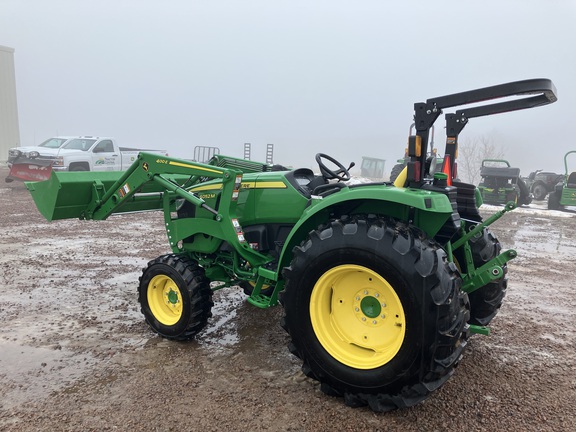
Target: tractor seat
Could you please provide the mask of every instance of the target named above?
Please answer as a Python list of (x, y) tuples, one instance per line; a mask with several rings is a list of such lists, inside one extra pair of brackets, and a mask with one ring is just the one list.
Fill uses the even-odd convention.
[(325, 197), (340, 190), (347, 185), (343, 183), (329, 183), (322, 175), (315, 175), (311, 169), (305, 168), (301, 168), (286, 173), (286, 178), (295, 189), (307, 198), (310, 198), (314, 195)]
[(325, 179), (321, 176), (316, 176), (311, 169), (307, 168), (300, 168), (286, 173), (286, 178), (289, 182), (296, 190), (307, 198), (311, 197), (313, 191), (317, 186), (322, 185), (327, 183)]
[(572, 172), (569, 176), (567, 180), (567, 187), (570, 188), (576, 188), (576, 172)]

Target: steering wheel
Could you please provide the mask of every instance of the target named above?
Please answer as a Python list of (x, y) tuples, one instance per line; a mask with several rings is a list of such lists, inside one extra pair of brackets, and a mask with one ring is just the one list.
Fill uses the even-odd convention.
[[(328, 180), (332, 179), (336, 179), (340, 181), (346, 181), (350, 180), (351, 176), (347, 168), (346, 168), (339, 162), (332, 157), (322, 153), (318, 153), (315, 157), (317, 163), (318, 163), (321, 173), (324, 178)], [(324, 160), (330, 161), (332, 163), (336, 165), (338, 169), (334, 171), (326, 166)]]

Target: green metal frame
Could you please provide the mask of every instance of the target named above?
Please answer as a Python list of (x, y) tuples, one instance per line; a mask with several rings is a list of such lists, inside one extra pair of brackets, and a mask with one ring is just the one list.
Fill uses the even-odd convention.
[[(516, 208), (515, 202), (508, 202), (503, 210), (496, 213), (484, 221), (475, 225), (473, 229), (464, 234), (457, 240), (452, 243), (448, 243), (446, 247), (448, 255), (450, 261), (454, 261), (453, 251), (462, 247), (464, 251), (465, 261), (464, 266), (461, 265), (461, 272), (463, 281), (462, 288), (464, 292), (470, 293), (492, 281), (501, 278), (503, 274), (502, 266), (517, 256), (516, 251), (511, 249), (501, 253), (479, 268), (475, 267), (469, 242), (472, 238), (481, 233), (483, 229), (502, 217), (506, 213)], [(460, 229), (464, 232), (464, 220)]]

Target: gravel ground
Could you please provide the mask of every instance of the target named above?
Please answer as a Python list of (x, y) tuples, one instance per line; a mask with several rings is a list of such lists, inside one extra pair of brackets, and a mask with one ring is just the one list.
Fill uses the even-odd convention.
[[(136, 286), (142, 267), (153, 258), (169, 252), (160, 213), (117, 216), (101, 222), (71, 220), (48, 223), (39, 214), (22, 183), (0, 184), (0, 389), (0, 431), (223, 431), (227, 430), (274, 431), (443, 431), (447, 430), (576, 431), (574, 402), (576, 398), (576, 304), (573, 287), (576, 270), (576, 213), (545, 211), (543, 202), (513, 211), (492, 226), (505, 248), (515, 248), (520, 256), (509, 264), (509, 291), (504, 305), (493, 323), (490, 337), (473, 336), (453, 377), (427, 400), (413, 408), (381, 414), (346, 407), (341, 399), (324, 395), (317, 384), (302, 375), (299, 361), (287, 351), (288, 337), (280, 327), (281, 307), (263, 310), (250, 306), (239, 289), (231, 288), (216, 292), (213, 316), (204, 331), (193, 342), (175, 343), (156, 337), (145, 324), (138, 308)], [(496, 210), (487, 206), (481, 212), (487, 217)]]

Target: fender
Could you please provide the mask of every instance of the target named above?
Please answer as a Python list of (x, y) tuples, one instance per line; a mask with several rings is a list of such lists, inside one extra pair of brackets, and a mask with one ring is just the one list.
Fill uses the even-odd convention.
[(441, 193), (419, 189), (401, 188), (383, 184), (367, 184), (359, 186), (345, 187), (339, 192), (324, 198), (320, 197), (312, 199), (310, 205), (293, 229), (285, 242), (279, 261), (277, 273), (281, 272), (283, 267), (288, 265), (292, 257), (292, 249), (307, 237), (308, 233), (327, 221), (346, 214), (374, 214), (391, 217), (415, 225), (432, 238), (451, 216), (454, 210), (450, 201), (447, 196)]

